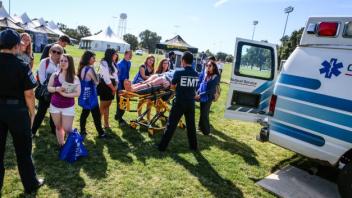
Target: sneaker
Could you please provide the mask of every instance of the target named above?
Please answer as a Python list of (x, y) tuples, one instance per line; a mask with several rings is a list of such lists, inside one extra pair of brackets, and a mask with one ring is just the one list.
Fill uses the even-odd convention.
[(44, 179), (38, 179), (37, 182), (37, 184), (33, 187), (31, 189), (27, 189), (26, 188), (25, 193), (30, 194), (37, 191), (40, 187), (44, 185)]
[(122, 120), (119, 121), (119, 126), (126, 126), (127, 124), (127, 122), (126, 121), (122, 119)]
[(87, 134), (87, 132), (85, 131), (81, 131), (80, 135), (82, 136), (86, 136)]

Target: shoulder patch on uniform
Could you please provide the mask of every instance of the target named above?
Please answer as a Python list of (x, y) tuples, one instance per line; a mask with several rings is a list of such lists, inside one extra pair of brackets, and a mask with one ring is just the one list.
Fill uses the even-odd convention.
[(37, 81), (34, 76), (31, 70), (29, 70), (27, 74), (32, 83), (35, 84), (37, 83)]

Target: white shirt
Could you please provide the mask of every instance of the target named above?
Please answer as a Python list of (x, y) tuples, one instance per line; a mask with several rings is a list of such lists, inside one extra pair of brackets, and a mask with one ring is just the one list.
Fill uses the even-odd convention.
[(117, 84), (118, 82), (117, 70), (116, 67), (112, 67), (114, 68), (114, 71), (111, 73), (109, 69), (108, 63), (104, 60), (100, 62), (100, 68), (99, 72), (100, 76), (104, 81), (107, 84), (111, 84), (111, 79), (115, 79), (116, 81)]
[(223, 63), (219, 62), (217, 64), (218, 69), (222, 70), (224, 65)]
[(59, 68), (59, 65), (54, 63), (49, 57), (49, 64), (47, 68), (46, 69), (46, 64), (47, 58), (46, 58), (42, 60), (41, 60), (39, 68), (37, 72), (38, 72), (39, 80), (41, 84), (44, 84), (48, 76), (49, 76), (55, 72), (57, 72)]

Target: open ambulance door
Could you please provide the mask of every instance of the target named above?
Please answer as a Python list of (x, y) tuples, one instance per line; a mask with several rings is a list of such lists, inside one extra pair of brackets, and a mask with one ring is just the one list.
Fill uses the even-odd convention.
[(232, 69), (230, 85), (228, 93), (225, 111), (225, 117), (231, 119), (237, 119), (245, 121), (253, 121), (258, 122), (263, 120), (267, 115), (270, 101), (273, 91), (274, 82), (278, 73), (278, 69), (277, 50), (276, 45), (262, 42), (238, 38), (237, 37), (234, 56), (234, 61)]

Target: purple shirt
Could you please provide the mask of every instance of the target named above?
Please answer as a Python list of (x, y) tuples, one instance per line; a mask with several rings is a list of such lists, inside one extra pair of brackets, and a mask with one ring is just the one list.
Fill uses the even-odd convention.
[[(74, 106), (74, 98), (70, 98), (62, 96), (60, 93), (56, 92), (52, 94), (51, 100), (51, 104), (56, 107), (59, 108), (68, 108)], [(62, 85), (59, 80), (59, 75), (56, 75), (54, 79), (54, 87), (61, 87)], [(54, 73), (53, 75), (55, 75)]]

